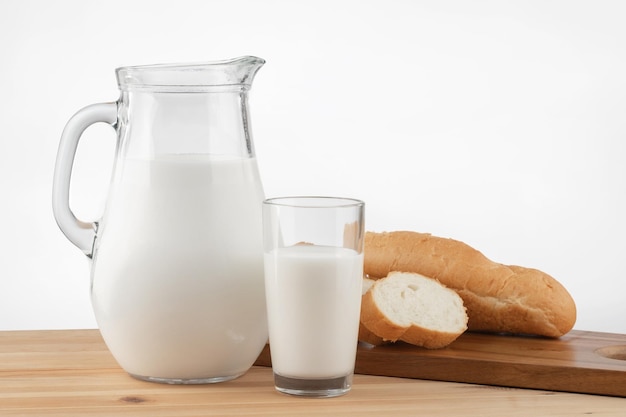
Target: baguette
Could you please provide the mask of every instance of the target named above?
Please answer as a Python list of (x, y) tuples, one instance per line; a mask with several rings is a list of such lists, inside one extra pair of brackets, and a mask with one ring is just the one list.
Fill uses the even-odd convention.
[(572, 329), (576, 320), (576, 306), (570, 294), (560, 283), (547, 274), (535, 269), (500, 264), (490, 260), (477, 250), (462, 242), (421, 233), (405, 231), (379, 233), (365, 232), (365, 247), (364, 272), (372, 279), (384, 278), (392, 271), (414, 272), (436, 279), (459, 294), (468, 310), (468, 330), (504, 333), (539, 335), (550, 337), (560, 337)]
[(375, 282), (362, 298), (361, 319), (361, 326), (372, 335), (386, 341), (394, 342), (398, 340), (431, 349), (441, 348), (447, 346), (466, 330), (468, 318), (462, 300), (456, 292), (445, 287), (435, 280), (415, 273), (393, 272), (386, 277)]

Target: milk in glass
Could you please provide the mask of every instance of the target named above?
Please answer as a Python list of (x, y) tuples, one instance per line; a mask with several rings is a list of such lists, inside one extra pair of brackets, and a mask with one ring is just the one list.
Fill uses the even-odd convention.
[(309, 245), (296, 245), (275, 249), (265, 254), (265, 275), (268, 306), (270, 341), (272, 352), (272, 366), (275, 373), (285, 377), (306, 378), (331, 378), (342, 377), (352, 373), (356, 354), (361, 297), (363, 262), (363, 255), (347, 248)]

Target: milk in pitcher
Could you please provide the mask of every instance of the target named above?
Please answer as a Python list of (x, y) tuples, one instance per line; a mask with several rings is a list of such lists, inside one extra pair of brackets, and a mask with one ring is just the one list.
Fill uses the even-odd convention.
[[(268, 339), (264, 295), (261, 205), (263, 194), (255, 158), (217, 158), (212, 155), (162, 155), (154, 159), (120, 159), (111, 188), (104, 219), (96, 241), (92, 282), (92, 302), (103, 337), (121, 366), (136, 378), (162, 379), (167, 382), (217, 382), (233, 378), (247, 372)], [(207, 375), (213, 375), (208, 381), (201, 380)]]

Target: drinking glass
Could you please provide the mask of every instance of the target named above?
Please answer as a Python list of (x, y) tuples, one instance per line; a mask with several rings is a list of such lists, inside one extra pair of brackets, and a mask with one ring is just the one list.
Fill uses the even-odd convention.
[(317, 397), (332, 397), (347, 393), (351, 388), (356, 356), (363, 274), (364, 202), (350, 198), (302, 196), (266, 199), (263, 204), (263, 223), (265, 282), (271, 358), (276, 390), (288, 394)]

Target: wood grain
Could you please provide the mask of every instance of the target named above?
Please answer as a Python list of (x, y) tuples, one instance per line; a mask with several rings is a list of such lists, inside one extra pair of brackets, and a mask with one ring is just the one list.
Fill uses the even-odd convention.
[[(379, 346), (360, 344), (357, 355), (356, 372), (360, 374), (424, 379), (523, 388), (528, 388), (626, 397), (626, 335), (578, 331), (572, 331), (559, 339), (489, 334), (467, 332), (445, 349), (429, 350), (402, 343)], [(272, 365), (268, 346), (255, 364), (267, 366)]]
[(565, 416), (588, 415), (623, 416), (626, 409), (626, 398), (495, 387), (480, 385), (364, 375), (355, 375), (353, 391), (342, 397), (327, 399), (304, 399), (280, 394), (274, 391), (271, 368), (256, 366), (237, 380), (219, 384), (192, 386), (165, 385), (136, 380), (119, 368), (96, 330), (65, 330), (61, 331), (32, 331), (0, 332), (0, 416), (45, 416), (49, 417), (96, 416), (222, 416), (229, 415), (252, 416), (436, 416), (492, 417), (511, 416)]

